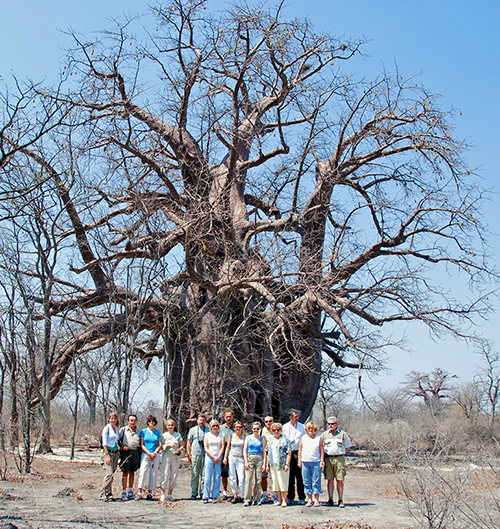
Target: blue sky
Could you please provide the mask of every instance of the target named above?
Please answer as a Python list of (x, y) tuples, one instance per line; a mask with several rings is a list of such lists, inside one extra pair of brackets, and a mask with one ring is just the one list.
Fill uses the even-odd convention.
[[(384, 67), (392, 71), (396, 64), (402, 75), (421, 74), (421, 79), (427, 88), (442, 95), (441, 106), (459, 108), (462, 114), (456, 117), (456, 138), (468, 138), (473, 147), (468, 156), (470, 165), (479, 167), (486, 188), (496, 186), (498, 170), (500, 107), (498, 102), (500, 79), (500, 35), (498, 31), (500, 16), (500, 2), (494, 0), (473, 2), (462, 0), (423, 0), (419, 2), (376, 0), (310, 0), (306, 2), (290, 2), (287, 9), (291, 16), (308, 15), (318, 29), (354, 38), (364, 36), (368, 41), (364, 47), (365, 60), (359, 62), (360, 73), (370, 78)], [(70, 28), (82, 33), (105, 28), (111, 18), (121, 18), (124, 13), (132, 15), (145, 11), (148, 4), (129, 0), (90, 0), (77, 2), (73, 0), (21, 0), (17, 2), (3, 2), (0, 20), (0, 73), (5, 83), (11, 84), (12, 73), (19, 78), (45, 79), (48, 85), (56, 79), (64, 49), (72, 43), (61, 31)], [(377, 382), (387, 387), (397, 385), (410, 370), (429, 371), (439, 366), (467, 381), (474, 373), (479, 359), (466, 344), (450, 339), (437, 343), (428, 340), (425, 328), (417, 326), (407, 330), (414, 354), (400, 353), (393, 354), (390, 365), (394, 372), (376, 378)], [(484, 208), (485, 219), (494, 233), (498, 231), (499, 210), (496, 198)], [(499, 315), (493, 314), (489, 323), (482, 326), (482, 332), (500, 347)], [(498, 245), (499, 238), (493, 233), (489, 241), (494, 251)], [(220, 8), (225, 4), (219, 0), (210, 4)], [(498, 262), (498, 251), (492, 262)], [(399, 333), (402, 327), (393, 330)]]

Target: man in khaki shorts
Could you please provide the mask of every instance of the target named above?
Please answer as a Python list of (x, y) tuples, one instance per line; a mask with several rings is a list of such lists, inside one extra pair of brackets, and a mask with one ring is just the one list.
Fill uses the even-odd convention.
[(345, 466), (345, 455), (352, 446), (349, 436), (342, 430), (338, 429), (338, 421), (336, 417), (327, 418), (328, 430), (322, 434), (325, 454), (325, 463), (324, 474), (327, 481), (328, 499), (327, 506), (334, 506), (333, 497), (335, 485), (335, 480), (337, 483), (338, 505), (342, 509), (344, 506), (343, 499), (344, 481), (346, 473)]

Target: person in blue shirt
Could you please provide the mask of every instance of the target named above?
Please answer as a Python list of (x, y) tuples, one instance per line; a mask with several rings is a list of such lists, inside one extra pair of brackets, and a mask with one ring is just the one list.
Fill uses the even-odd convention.
[(252, 495), (253, 497), (253, 503), (260, 505), (263, 503), (261, 496), (262, 491), (261, 486), (262, 473), (267, 467), (267, 462), (266, 441), (265, 437), (261, 435), (261, 424), (255, 421), (252, 425), (252, 434), (246, 437), (243, 449), (243, 456), (245, 463), (245, 496), (244, 507), (249, 507), (252, 503)]
[(142, 456), (138, 484), (139, 495), (137, 499), (144, 497), (146, 480), (149, 472), (149, 476), (146, 499), (153, 500), (152, 492), (156, 489), (156, 485), (160, 459), (158, 455), (162, 447), (161, 432), (155, 428), (157, 421), (156, 417), (150, 415), (147, 420), (147, 427), (142, 430), (140, 434), (140, 440), (142, 452)]

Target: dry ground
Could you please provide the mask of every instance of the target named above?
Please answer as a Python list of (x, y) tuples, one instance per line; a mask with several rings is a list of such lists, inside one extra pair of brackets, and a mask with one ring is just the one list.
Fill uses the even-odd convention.
[[(55, 449), (55, 456), (36, 457), (33, 464), (33, 474), (29, 476), (15, 472), (13, 465), (9, 465), (8, 479), (0, 482), (0, 528), (82, 528), (171, 528), (269, 528), (273, 529), (310, 528), (352, 528), (399, 529), (412, 527), (412, 522), (407, 513), (394, 474), (380, 470), (371, 471), (352, 464), (348, 471), (345, 496), (346, 509), (322, 507), (308, 508), (296, 505), (284, 509), (270, 505), (254, 506), (249, 508), (224, 502), (205, 505), (200, 501), (190, 501), (189, 470), (186, 462), (182, 465), (177, 488), (173, 491), (176, 502), (163, 506), (156, 502), (136, 501), (104, 503), (99, 501), (99, 490), (104, 472), (101, 462), (100, 450), (77, 452), (77, 461), (69, 463), (66, 449)], [(117, 472), (114, 487), (115, 498), (119, 498), (121, 490), (121, 473)], [(327, 497), (323, 492), (321, 499), (326, 502)]]

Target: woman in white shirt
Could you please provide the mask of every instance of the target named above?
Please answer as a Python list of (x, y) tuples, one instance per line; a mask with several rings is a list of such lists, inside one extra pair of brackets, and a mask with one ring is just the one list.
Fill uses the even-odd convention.
[(113, 501), (112, 490), (113, 477), (118, 465), (120, 455), (118, 442), (119, 440), (118, 417), (117, 413), (111, 413), (108, 417), (108, 424), (102, 429), (102, 445), (105, 457), (105, 463), (106, 473), (100, 495), (100, 499), (104, 501)]
[(165, 424), (167, 431), (162, 434), (161, 483), (160, 487), (162, 493), (160, 499), (160, 503), (165, 502), (165, 492), (167, 492), (167, 501), (174, 501), (172, 494), (176, 485), (177, 477), (180, 465), (180, 454), (184, 445), (182, 438), (179, 432), (175, 431), (176, 422), (172, 419), (168, 419)]
[(206, 503), (217, 501), (219, 495), (221, 482), (221, 470), (222, 458), (225, 447), (225, 437), (220, 431), (220, 423), (216, 420), (212, 420), (209, 424), (210, 432), (206, 433), (204, 437), (205, 463), (205, 470), (203, 498), (203, 502)]
[(307, 435), (302, 436), (300, 443), (298, 457), (298, 465), (301, 469), (304, 485), (304, 490), (308, 499), (306, 506), (309, 507), (313, 506), (313, 494), (314, 496), (314, 507), (320, 506), (319, 499), (321, 492), (321, 470), (324, 466), (324, 451), (322, 438), (316, 433), (318, 429), (317, 425), (312, 421), (305, 424), (305, 427)]
[(239, 488), (242, 498), (244, 494), (245, 472), (245, 465), (243, 455), (243, 449), (246, 435), (243, 432), (243, 425), (240, 421), (234, 422), (234, 429), (235, 431), (229, 438), (225, 452), (224, 464), (229, 465), (229, 476), (230, 484), (233, 495), (232, 504), (237, 503), (239, 499), (238, 494), (238, 490)]

